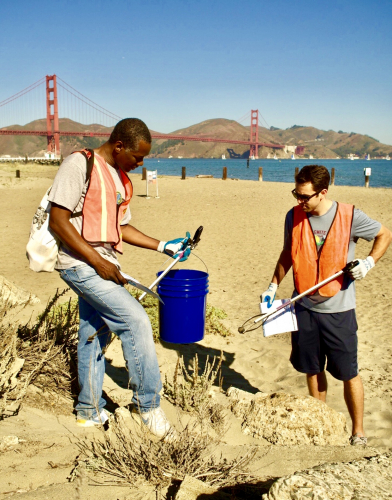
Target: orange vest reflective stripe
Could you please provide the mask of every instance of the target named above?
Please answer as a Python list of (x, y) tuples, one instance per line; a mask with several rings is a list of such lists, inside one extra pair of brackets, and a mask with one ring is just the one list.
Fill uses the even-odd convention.
[[(353, 217), (354, 205), (338, 203), (336, 214), (319, 254), (316, 243), (310, 223), (306, 214), (299, 205), (294, 208), (294, 215), (291, 253), (295, 286), (298, 293), (302, 293), (316, 284), (331, 276), (346, 266)], [(342, 287), (343, 275), (320, 288), (318, 292), (325, 297), (331, 297), (337, 294)]]
[(89, 243), (108, 243), (114, 247), (116, 251), (122, 253), (122, 236), (120, 223), (130, 202), (133, 192), (132, 183), (126, 174), (119, 168), (119, 172), (125, 189), (125, 200), (119, 205), (117, 205), (117, 195), (115, 183), (104, 159), (97, 155), (94, 156), (94, 166), (92, 170), (89, 184), (84, 203), (82, 212), (83, 216), (82, 233), (82, 237)]

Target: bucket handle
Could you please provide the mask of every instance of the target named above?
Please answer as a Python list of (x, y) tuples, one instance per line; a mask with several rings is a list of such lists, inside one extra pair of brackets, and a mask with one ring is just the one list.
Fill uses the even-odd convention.
[[(191, 247), (192, 251), (197, 245), (199, 243), (201, 234), (203, 230), (203, 226), (200, 226), (196, 231), (194, 237), (188, 240), (187, 247), (179, 255), (166, 269), (162, 271), (160, 276), (150, 285), (149, 289), (152, 289), (174, 266), (183, 256), (187, 248)], [(145, 291), (139, 298), (139, 303), (145, 297), (146, 293)], [(204, 261), (202, 261), (205, 266), (207, 270), (208, 275), (208, 269)], [(198, 259), (202, 260), (199, 256)], [(169, 258), (164, 262), (166, 263)]]
[[(209, 274), (208, 268), (206, 264), (198, 255), (193, 252), (189, 255), (192, 256), (194, 256), (198, 258), (203, 264), (206, 269), (207, 274)], [(170, 257), (161, 265), (165, 266), (165, 264), (171, 259)], [(162, 271), (162, 273), (164, 269), (160, 270), (159, 269), (158, 273)]]

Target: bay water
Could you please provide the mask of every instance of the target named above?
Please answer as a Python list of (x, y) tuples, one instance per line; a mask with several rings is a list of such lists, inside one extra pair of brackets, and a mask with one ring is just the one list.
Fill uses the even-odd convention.
[(215, 178), (222, 178), (223, 167), (226, 166), (228, 178), (233, 178), (258, 181), (258, 173), (259, 167), (263, 167), (263, 181), (294, 183), (295, 168), (313, 164), (324, 165), (328, 170), (335, 169), (335, 185), (356, 186), (364, 186), (365, 181), (364, 168), (371, 168), (370, 187), (392, 188), (392, 161), (384, 160), (356, 160), (336, 159), (332, 160), (318, 159), (278, 160), (268, 159), (250, 160), (248, 169), (246, 159), (182, 159), (174, 158), (168, 159), (158, 158), (153, 158), (144, 160), (144, 166), (149, 170), (157, 170), (159, 175), (177, 176), (181, 178), (181, 167), (186, 166), (186, 176), (193, 177), (197, 175), (211, 175)]

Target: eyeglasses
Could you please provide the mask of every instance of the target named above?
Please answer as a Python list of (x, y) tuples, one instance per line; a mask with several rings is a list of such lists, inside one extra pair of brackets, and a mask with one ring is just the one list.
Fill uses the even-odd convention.
[(295, 189), (294, 188), (291, 192), (295, 199), (300, 201), (307, 202), (312, 198), (317, 195), (321, 193), (321, 191), (315, 193), (311, 195), (301, 195), (297, 193)]

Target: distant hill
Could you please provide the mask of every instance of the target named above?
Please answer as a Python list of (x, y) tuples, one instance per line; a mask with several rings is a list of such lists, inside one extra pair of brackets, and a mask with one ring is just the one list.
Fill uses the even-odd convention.
[[(305, 145), (304, 159), (311, 155), (315, 158), (328, 158), (345, 157), (349, 154), (355, 154), (362, 157), (369, 153), (372, 158), (377, 157), (392, 156), (392, 146), (381, 144), (378, 140), (366, 135), (331, 130), (325, 131), (308, 126), (295, 125), (286, 129), (259, 127), (259, 140), (268, 143), (288, 145)], [(220, 158), (224, 153), (227, 158), (247, 158), (249, 154), (249, 146), (224, 143), (215, 143), (160, 139), (153, 142), (150, 156), (164, 158), (181, 156), (185, 158)], [(210, 119), (172, 132), (172, 134), (224, 138), (239, 140), (249, 140), (250, 126), (244, 126), (233, 120), (221, 119)], [(0, 155), (25, 156), (43, 155), (46, 150), (46, 137), (30, 136), (0, 136)], [(61, 149), (64, 156), (84, 147), (95, 148), (102, 144), (106, 139), (83, 137), (61, 137)], [(68, 119), (59, 119), (60, 131), (109, 132), (113, 129), (97, 124), (85, 125)], [(46, 130), (46, 119), (39, 119), (23, 126), (15, 125), (6, 128), (15, 130)], [(259, 150), (259, 158), (265, 158), (274, 154), (281, 158), (287, 158), (292, 155), (279, 149), (275, 151), (262, 146)]]
[[(388, 154), (392, 157), (392, 146), (381, 144), (378, 140), (366, 135), (352, 133), (325, 131), (315, 128), (296, 125), (284, 130), (273, 127), (269, 129), (259, 126), (259, 138), (260, 142), (288, 145), (305, 146), (305, 152), (303, 157), (307, 158), (310, 154), (315, 158), (336, 158), (337, 156), (345, 158), (351, 153), (363, 157), (368, 153), (373, 157), (383, 157)], [(179, 156), (196, 158), (201, 157), (207, 158), (212, 157), (220, 158), (222, 153), (231, 158), (246, 158), (249, 154), (249, 147), (243, 145), (186, 142), (182, 141), (156, 141), (152, 149), (151, 155), (158, 157)], [(172, 132), (177, 135), (199, 135), (208, 137), (227, 138), (241, 140), (249, 140), (250, 127), (242, 125), (235, 121), (223, 119), (212, 119)], [(286, 158), (290, 157), (292, 153), (286, 153), (278, 149), (276, 151), (262, 146), (259, 150), (259, 157), (264, 158), (275, 153), (279, 157)]]
[(293, 144), (306, 146), (305, 155), (311, 154), (316, 158), (334, 158), (337, 156), (344, 158), (349, 154), (355, 154), (362, 157), (369, 153), (372, 157), (383, 157), (392, 152), (392, 146), (380, 143), (378, 140), (367, 135), (358, 134), (354, 132), (349, 133), (341, 131), (336, 132), (331, 130), (326, 131), (307, 126), (300, 126), (296, 125), (284, 130), (274, 130), (269, 132), (276, 140), (288, 145)]
[[(0, 136), (0, 156), (6, 154), (12, 156), (42, 156), (47, 150), (47, 141), (46, 137), (36, 136)], [(90, 137), (64, 137), (60, 137), (62, 155), (66, 156), (73, 151), (85, 148), (96, 148), (105, 141), (105, 139)], [(109, 132), (113, 129), (96, 124), (86, 125), (75, 122), (69, 119), (59, 119), (59, 125), (60, 131), (68, 131), (72, 132), (76, 131)], [(15, 130), (46, 130), (46, 119), (39, 119), (22, 126), (14, 125), (6, 127), (6, 129)]]

